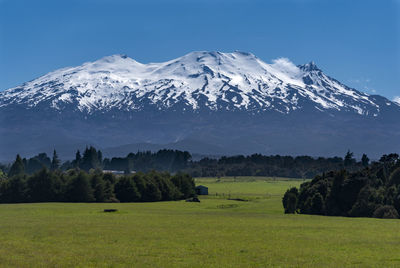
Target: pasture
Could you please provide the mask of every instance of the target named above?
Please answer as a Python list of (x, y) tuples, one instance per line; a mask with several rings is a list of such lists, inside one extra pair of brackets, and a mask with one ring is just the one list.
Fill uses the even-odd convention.
[[(283, 214), (281, 199), (285, 190), (291, 186), (298, 186), (303, 181), (278, 178), (260, 178), (238, 177), (234, 178), (197, 178), (195, 184), (209, 186), (210, 196), (200, 196), (201, 203), (192, 203), (181, 201), (150, 203), (74, 203), (0, 204), (0, 267), (6, 267), (344, 267), (400, 267), (400, 220), (392, 220), (331, 217)], [(103, 209), (119, 209), (114, 213), (104, 213)], [(236, 201), (227, 199), (242, 199), (247, 201)]]

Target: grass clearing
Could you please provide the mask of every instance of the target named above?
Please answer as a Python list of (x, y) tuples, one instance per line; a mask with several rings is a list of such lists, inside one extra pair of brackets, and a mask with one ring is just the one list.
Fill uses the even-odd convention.
[[(173, 202), (110, 204), (81, 204), (59, 203), (27, 204), (0, 204), (0, 266), (29, 267), (191, 267), (341, 267), (400, 267), (400, 221), (394, 220), (330, 217), (302, 215), (284, 215), (281, 203), (282, 194), (289, 186), (297, 186), (303, 181), (285, 179), (239, 177), (235, 178), (196, 178), (196, 184), (208, 186), (210, 195), (200, 197), (201, 203), (178, 201)], [(246, 202), (226, 199), (230, 197), (250, 200)], [(103, 209), (119, 209), (113, 213), (104, 213)]]

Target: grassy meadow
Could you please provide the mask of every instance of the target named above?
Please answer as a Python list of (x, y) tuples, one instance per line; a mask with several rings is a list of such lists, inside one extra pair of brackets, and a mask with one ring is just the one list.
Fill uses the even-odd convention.
[[(202, 203), (195, 203), (180, 201), (149, 203), (91, 203), (76, 204), (64, 203), (4, 204), (0, 205), (0, 267), (6, 267), (345, 267), (400, 267), (400, 220), (392, 220), (295, 215), (284, 215), (281, 203), (282, 196), (286, 189), (292, 186), (299, 186), (302, 181), (279, 178), (262, 178), (238, 177), (234, 178), (197, 178), (195, 184), (209, 186), (210, 196), (200, 197)], [(115, 208), (120, 211), (114, 213), (103, 213), (104, 208)], [(246, 201), (227, 200), (240, 198)]]

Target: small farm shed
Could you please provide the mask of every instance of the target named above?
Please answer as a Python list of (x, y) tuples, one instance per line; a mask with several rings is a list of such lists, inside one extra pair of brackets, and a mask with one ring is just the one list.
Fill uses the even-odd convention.
[(197, 196), (198, 195), (208, 195), (208, 187), (201, 185), (200, 185), (195, 188)]

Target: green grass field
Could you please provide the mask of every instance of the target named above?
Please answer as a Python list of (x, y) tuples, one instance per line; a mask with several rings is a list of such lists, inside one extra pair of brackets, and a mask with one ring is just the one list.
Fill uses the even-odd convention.
[[(195, 183), (209, 186), (210, 196), (201, 197), (201, 203), (191, 203), (182, 201), (170, 202), (118, 204), (79, 204), (57, 203), (0, 205), (0, 267), (192, 267), (393, 267), (400, 267), (400, 220), (390, 220), (331, 217), (283, 214), (281, 199), (284, 192), (289, 186), (297, 186), (303, 181), (265, 178), (199, 178)], [(106, 208), (116, 208), (120, 211), (116, 213), (105, 213), (101, 211)], [(250, 201), (226, 200), (230, 197), (246, 199)]]

